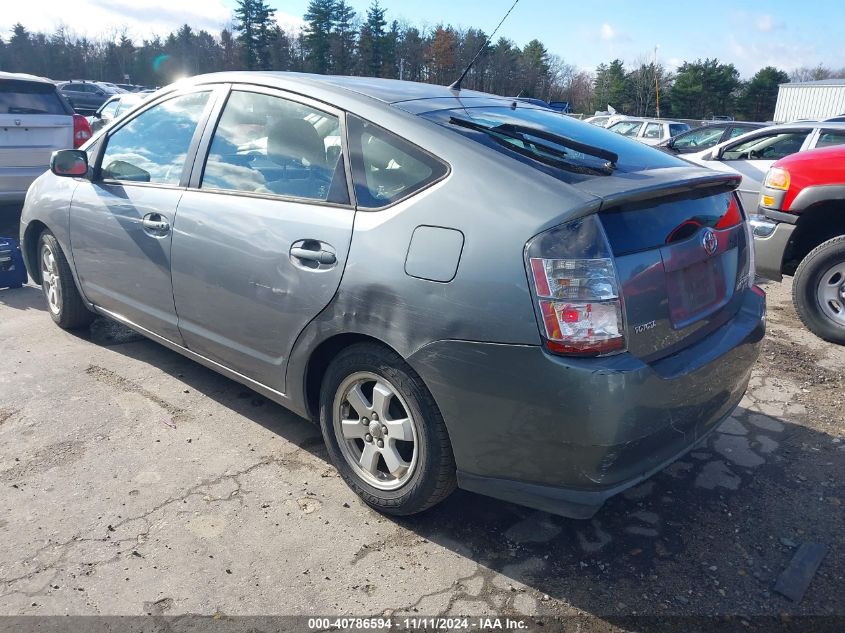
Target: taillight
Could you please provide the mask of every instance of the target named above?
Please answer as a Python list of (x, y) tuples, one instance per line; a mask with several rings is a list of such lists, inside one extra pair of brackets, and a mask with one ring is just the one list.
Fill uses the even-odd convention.
[(597, 216), (592, 215), (552, 229), (533, 238), (526, 246), (527, 266), (531, 277), (540, 327), (548, 350), (559, 354), (586, 356), (595, 356), (625, 350), (622, 308), (615, 268), (607, 239)]
[(739, 225), (742, 221), (742, 216), (739, 205), (734, 194), (729, 194), (729, 200), (728, 207), (725, 213), (719, 220), (715, 226), (716, 229), (724, 229)]
[(91, 128), (86, 118), (79, 114), (73, 114), (73, 124), (74, 128), (73, 132), (74, 148), (78, 148), (89, 139), (91, 138), (92, 134)]

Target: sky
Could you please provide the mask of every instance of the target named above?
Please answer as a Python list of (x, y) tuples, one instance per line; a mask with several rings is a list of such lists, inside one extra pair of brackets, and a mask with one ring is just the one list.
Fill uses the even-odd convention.
[[(654, 58), (656, 46), (659, 61), (671, 67), (699, 58), (712, 57), (734, 64), (746, 78), (768, 64), (789, 71), (797, 67), (822, 64), (837, 68), (845, 67), (845, 48), (842, 43), (845, 8), (841, 0), (810, 0), (799, 4), (792, 0), (769, 0), (762, 2), (711, 0), (707, 2), (607, 0), (599, 2), (564, 2), (548, 0), (521, 0), (498, 33), (522, 45), (534, 38), (540, 39), (550, 51), (582, 69), (593, 70), (598, 64), (618, 57), (629, 63)], [(184, 23), (214, 32), (230, 23), (234, 0), (6, 0), (0, 16), (0, 33), (6, 38), (13, 23), (20, 22), (30, 29), (51, 31), (61, 24), (76, 34), (96, 37), (113, 36), (124, 31), (137, 40), (155, 33), (165, 35)], [(390, 18), (432, 28), (442, 22), (458, 27), (478, 27), (490, 33), (514, 0), (380, 0)], [(277, 18), (284, 27), (298, 27), (309, 0), (268, 0), (277, 10)], [(351, 4), (362, 17), (370, 0), (351, 0)]]

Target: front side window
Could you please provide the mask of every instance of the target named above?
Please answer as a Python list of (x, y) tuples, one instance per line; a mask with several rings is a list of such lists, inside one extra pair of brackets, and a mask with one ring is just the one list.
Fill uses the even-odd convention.
[(351, 163), (358, 206), (364, 208), (380, 208), (400, 200), (443, 178), (449, 169), (447, 165), (427, 152), (396, 135), (386, 130), (350, 114), (348, 118)]
[(662, 124), (658, 123), (649, 123), (646, 127), (644, 134), (644, 138), (653, 139), (660, 139), (662, 136)]
[(109, 102), (100, 110), (100, 114), (101, 118), (112, 118), (116, 115), (119, 103), (119, 101), (115, 99), (115, 100)]
[(723, 128), (713, 128), (704, 127), (685, 133), (674, 140), (673, 147), (680, 149), (691, 149), (698, 148), (705, 149), (717, 143), (723, 133)]
[(342, 157), (340, 122), (337, 116), (277, 96), (236, 90), (231, 93), (216, 129), (206, 162), (201, 188), (271, 194), (347, 204), (349, 199)]
[(753, 130), (755, 128), (749, 128), (737, 126), (732, 128), (729, 133), (728, 139), (732, 139), (747, 133)]
[(759, 136), (739, 143), (725, 150), (722, 155), (722, 160), (776, 160), (800, 151), (809, 131), (790, 131), (781, 133)]
[(635, 137), (642, 126), (642, 122), (621, 121), (612, 125), (608, 129), (624, 136)]
[(819, 136), (816, 146), (818, 148), (842, 145), (845, 144), (845, 130), (822, 130)]
[(141, 113), (108, 137), (101, 164), (100, 175), (102, 179), (172, 185), (178, 185), (186, 162), (188, 149), (211, 93), (204, 91), (171, 98)]

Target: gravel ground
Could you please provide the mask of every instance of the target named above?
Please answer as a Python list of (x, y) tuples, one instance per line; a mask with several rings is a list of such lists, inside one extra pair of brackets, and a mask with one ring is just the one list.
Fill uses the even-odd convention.
[[(741, 615), (753, 630), (757, 616), (845, 615), (845, 534), (842, 529), (845, 471), (843, 417), (845, 350), (822, 342), (801, 328), (790, 302), (791, 284), (768, 284), (770, 329), (748, 393), (737, 411), (708, 442), (645, 483), (610, 501), (591, 521), (573, 521), (459, 491), (444, 504), (416, 518), (393, 520), (376, 514), (358, 501), (327, 461), (318, 429), (251, 391), (103, 319), (78, 336), (53, 326), (38, 289), (0, 290), (0, 615), (357, 614), (525, 614), (548, 620), (555, 616), (577, 616), (579, 631), (621, 631), (628, 616)], [(775, 582), (803, 543), (823, 543), (828, 551), (801, 602), (793, 602), (774, 591)]]

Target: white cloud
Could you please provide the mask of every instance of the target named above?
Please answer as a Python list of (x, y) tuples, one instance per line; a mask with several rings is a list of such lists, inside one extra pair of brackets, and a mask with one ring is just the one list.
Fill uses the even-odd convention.
[(731, 61), (744, 77), (749, 77), (765, 66), (772, 66), (787, 71), (803, 66), (812, 66), (818, 63), (819, 55), (814, 46), (806, 44), (793, 44), (777, 39), (767, 38), (761, 42), (749, 42), (746, 37), (738, 38), (733, 34), (729, 34), (727, 38), (727, 49), (731, 54), (722, 61)]
[(601, 27), (600, 32), (600, 36), (602, 40), (608, 41), (612, 41), (617, 37), (617, 33), (613, 27), (608, 23), (604, 23)]
[(775, 20), (770, 14), (761, 14), (755, 18), (755, 25), (758, 31), (765, 33), (767, 33), (773, 30), (783, 28), (784, 24)]
[[(232, 22), (232, 11), (223, 0), (73, 0), (71, 11), (67, 0), (33, 0), (7, 3), (0, 15), (0, 30), (5, 38), (14, 23), (21, 22), (28, 30), (50, 32), (62, 25), (75, 35), (93, 38), (111, 37), (125, 30), (130, 37), (137, 40), (155, 35), (165, 36), (183, 24), (187, 24), (195, 30), (206, 29), (214, 34)], [(277, 11), (276, 19), (283, 28), (296, 29), (302, 26), (302, 18)]]

